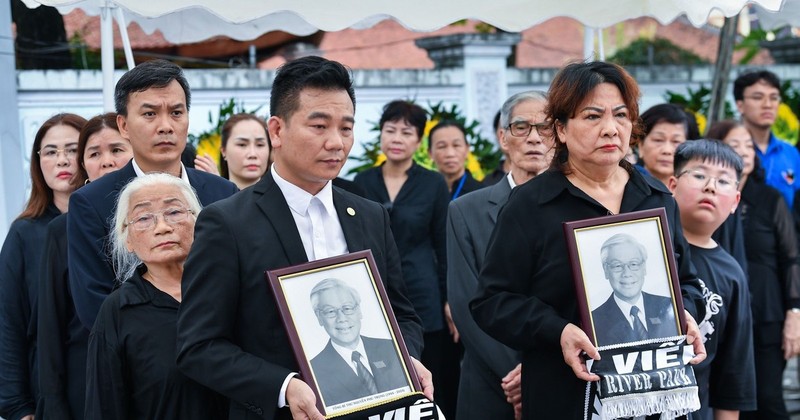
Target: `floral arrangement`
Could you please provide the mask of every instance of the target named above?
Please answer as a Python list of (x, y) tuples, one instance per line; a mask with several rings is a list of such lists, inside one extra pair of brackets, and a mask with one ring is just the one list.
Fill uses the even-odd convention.
[[(793, 145), (797, 145), (800, 128), (800, 122), (795, 112), (800, 109), (800, 91), (792, 87), (788, 81), (781, 86), (782, 103), (779, 105), (777, 118), (771, 129), (775, 135)], [(682, 95), (668, 90), (665, 96), (667, 102), (676, 104), (681, 106), (695, 115), (700, 133), (704, 134), (706, 130), (707, 120), (706, 116), (709, 108), (711, 90), (702, 85), (697, 91), (687, 87), (688, 95)], [(725, 118), (734, 118), (733, 108), (730, 102), (725, 101)]]
[[(428, 104), (426, 110), (428, 118), (419, 148), (415, 152), (413, 158), (416, 163), (428, 169), (434, 169), (434, 164), (428, 152), (428, 141), (430, 130), (442, 120), (453, 120), (465, 127), (467, 141), (471, 149), (466, 162), (466, 167), (475, 179), (479, 181), (496, 168), (502, 156), (502, 151), (495, 149), (494, 143), (482, 137), (477, 130), (479, 123), (474, 121), (467, 122), (466, 118), (461, 112), (457, 105), (453, 104), (448, 108), (441, 102), (434, 104)], [(371, 131), (378, 133), (377, 139), (363, 143), (364, 153), (360, 156), (350, 157), (362, 164), (350, 170), (349, 174), (360, 172), (383, 163), (386, 158), (380, 149), (380, 126), (375, 122)]]
[(221, 129), (228, 118), (235, 114), (244, 113), (255, 114), (261, 107), (249, 111), (245, 109), (243, 104), (239, 103), (237, 104), (233, 98), (221, 102), (215, 123), (213, 113), (209, 111), (208, 121), (213, 124), (212, 128), (198, 134), (189, 134), (188, 139), (189, 143), (195, 146), (197, 156), (208, 155), (214, 160), (219, 171), (220, 169), (221, 154)]

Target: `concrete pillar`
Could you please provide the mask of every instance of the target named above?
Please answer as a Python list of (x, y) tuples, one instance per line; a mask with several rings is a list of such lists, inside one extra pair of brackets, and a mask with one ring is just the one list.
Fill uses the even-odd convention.
[(521, 41), (521, 36), (517, 33), (502, 33), (474, 34), (460, 34), (423, 38), (414, 41), (418, 47), (426, 49), (436, 68), (464, 68), (464, 87), (461, 108), (468, 120), (475, 120), (480, 122), (481, 135), (487, 139), (494, 139), (493, 117), (508, 96), (508, 91), (506, 70), (508, 57), (512, 51), (512, 47)]
[(0, 103), (0, 240), (4, 240), (11, 222), (21, 211), (24, 204), (25, 194), (25, 188), (28, 183), (23, 167), (26, 152), (23, 147), (24, 143), (20, 137), (14, 43), (11, 30), (11, 2), (0, 2), (0, 98), (4, 98)]

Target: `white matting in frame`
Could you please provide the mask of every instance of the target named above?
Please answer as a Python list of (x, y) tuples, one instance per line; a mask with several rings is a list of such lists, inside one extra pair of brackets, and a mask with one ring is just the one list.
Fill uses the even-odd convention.
[(309, 384), (317, 395), (319, 408), (328, 417), (344, 415), (410, 395), (420, 388), (398, 326), (370, 251), (361, 251), (268, 272), (268, 276), (277, 301), (304, 380)]
[(567, 240), (583, 328), (594, 344), (600, 346), (676, 336), (681, 334), (683, 322), (683, 309), (670, 235), (667, 227), (665, 210), (662, 208), (565, 223), (564, 228)]

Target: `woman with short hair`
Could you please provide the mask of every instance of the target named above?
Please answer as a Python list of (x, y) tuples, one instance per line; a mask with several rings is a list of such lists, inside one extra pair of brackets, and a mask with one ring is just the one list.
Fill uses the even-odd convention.
[(226, 418), (227, 402), (223, 397), (184, 376), (176, 366), (176, 324), (178, 307), (181, 300), (181, 279), (185, 260), (192, 244), (196, 216), (200, 211), (200, 204), (191, 186), (179, 178), (159, 172), (134, 178), (120, 193), (111, 231), (112, 256), (121, 286), (105, 299), (90, 335), (87, 363), (86, 419), (169, 419)]

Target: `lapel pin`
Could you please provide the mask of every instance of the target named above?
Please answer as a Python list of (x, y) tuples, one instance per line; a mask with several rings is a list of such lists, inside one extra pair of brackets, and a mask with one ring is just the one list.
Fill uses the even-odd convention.
[(355, 211), (352, 207), (348, 207), (346, 210), (349, 216), (355, 216), (356, 212)]

